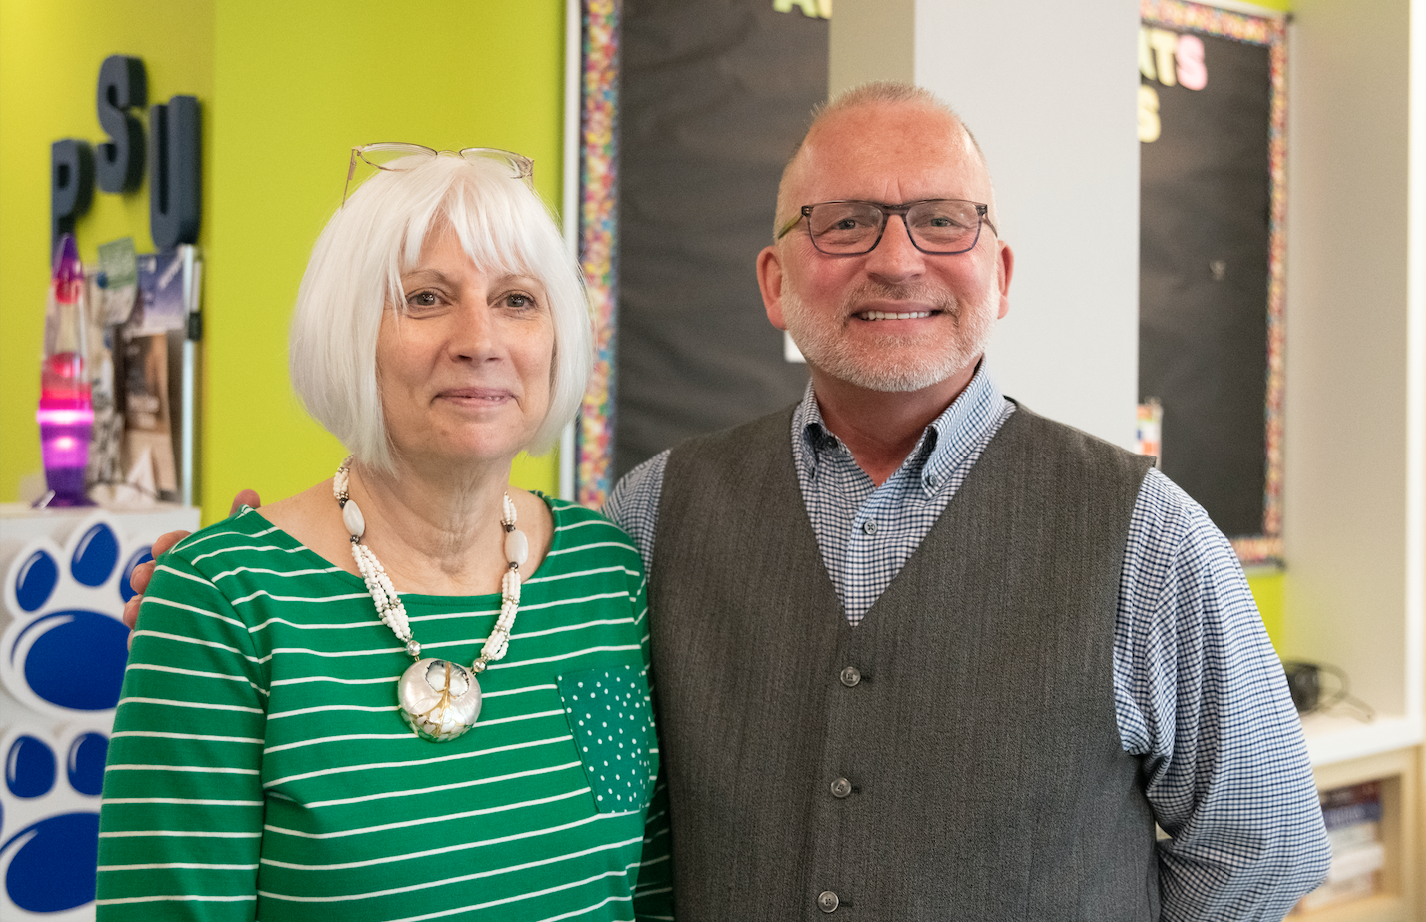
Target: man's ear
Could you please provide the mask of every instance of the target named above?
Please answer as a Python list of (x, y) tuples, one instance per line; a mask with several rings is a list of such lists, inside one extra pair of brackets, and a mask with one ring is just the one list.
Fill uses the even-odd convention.
[(1001, 242), (998, 257), (997, 273), (1000, 292), (998, 318), (1003, 319), (1008, 313), (1009, 309), (1008, 292), (1013, 273), (1014, 261), (1013, 253), (1009, 245)]
[(782, 290), (783, 274), (778, 249), (774, 244), (763, 249), (757, 257), (757, 277), (767, 316), (771, 324), (779, 330), (785, 330), (782, 311)]

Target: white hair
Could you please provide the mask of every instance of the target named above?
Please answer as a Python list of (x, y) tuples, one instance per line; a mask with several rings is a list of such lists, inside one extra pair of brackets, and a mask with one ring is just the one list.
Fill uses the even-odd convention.
[(534, 278), (544, 286), (554, 330), (550, 402), (546, 417), (526, 448), (532, 455), (549, 451), (580, 405), (592, 364), (592, 331), (581, 275), (569, 256), (552, 216), (537, 194), (497, 163), (441, 156), (395, 171), (381, 171), (362, 184), (328, 222), (315, 245), (300, 287), (288, 342), (291, 383), (308, 412), (365, 464), (385, 472), (394, 469), (377, 380), (376, 346), (385, 306), (405, 305), (400, 276), (418, 263), (422, 245), (432, 234), (454, 231), (464, 252), (486, 273), (519, 274)]

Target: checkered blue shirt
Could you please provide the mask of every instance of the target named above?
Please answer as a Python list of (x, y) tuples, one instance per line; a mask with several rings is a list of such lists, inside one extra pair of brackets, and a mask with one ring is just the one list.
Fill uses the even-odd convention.
[[(1326, 874), (1329, 852), (1302, 733), (1281, 669), (1232, 548), (1201, 507), (1156, 469), (1145, 477), (1132, 517), (1121, 574), (1113, 652), (1116, 716), (1124, 751), (1142, 757), (1150, 805), (1167, 838), (1159, 842), (1162, 918), (1168, 922), (1279, 919)], [(792, 417), (792, 448), (801, 491), (826, 567), (850, 622), (857, 625), (929, 531), (1014, 406), (993, 384), (983, 364), (965, 391), (923, 434), (901, 467), (879, 487), (860, 469), (843, 443), (824, 426), (810, 385)], [(666, 451), (629, 472), (612, 491), (604, 511), (635, 539), (650, 569), (666, 458)]]

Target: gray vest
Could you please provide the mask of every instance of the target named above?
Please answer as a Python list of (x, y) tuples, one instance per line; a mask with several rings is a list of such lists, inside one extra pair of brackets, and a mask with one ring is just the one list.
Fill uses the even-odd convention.
[(1139, 760), (1121, 751), (1112, 687), (1112, 647), (1119, 578), (1130, 517), (1148, 462), (1021, 408), (1003, 425), (939, 520), (858, 627), (849, 626), (820, 556), (793, 468), (787, 411), (675, 448), (664, 477), (650, 588), (655, 691), (671, 810), (677, 918), (682, 922), (816, 919), (903, 920), (1141, 922), (1158, 918), (1159, 895), (1153, 824)]

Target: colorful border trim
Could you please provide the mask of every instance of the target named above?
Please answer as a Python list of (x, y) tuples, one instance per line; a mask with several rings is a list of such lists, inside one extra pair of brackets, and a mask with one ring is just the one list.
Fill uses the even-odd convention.
[(1282, 19), (1256, 17), (1180, 0), (1140, 0), (1141, 20), (1179, 30), (1188, 30), (1269, 47), (1271, 93), (1269, 130), (1270, 218), (1267, 308), (1267, 369), (1265, 414), (1266, 472), (1264, 495), (1264, 535), (1232, 537), (1231, 542), (1242, 564), (1282, 562), (1282, 514), (1284, 350), (1286, 187), (1285, 157), (1286, 137), (1286, 44), (1285, 23)]
[(579, 259), (586, 283), (596, 342), (593, 370), (577, 421), (575, 491), (578, 503), (593, 508), (601, 507), (612, 485), (612, 446), (615, 388), (615, 350), (617, 311), (617, 219), (618, 197), (617, 154), (617, 116), (619, 65), (620, 0), (582, 0), (582, 49), (579, 226)]

